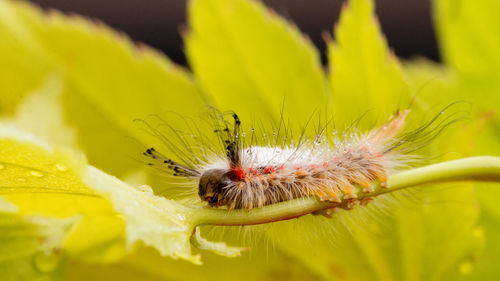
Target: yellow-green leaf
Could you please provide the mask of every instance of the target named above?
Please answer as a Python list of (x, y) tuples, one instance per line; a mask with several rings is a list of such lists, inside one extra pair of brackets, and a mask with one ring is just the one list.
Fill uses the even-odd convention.
[(280, 111), (284, 102), (285, 120), (292, 119), (294, 124), (300, 122), (304, 123), (314, 110), (324, 111), (328, 97), (325, 87), (325, 82), (318, 54), (311, 42), (304, 38), (297, 28), (277, 16), (257, 1), (235, 0), (196, 0), (189, 3), (189, 32), (185, 38), (189, 62), (201, 87), (215, 98), (215, 103), (222, 110), (232, 110), (241, 115), (244, 124), (263, 122), (266, 127), (270, 120), (279, 123)]
[[(134, 188), (90, 166), (82, 166), (67, 159), (67, 155), (57, 153), (47, 144), (42, 142), (31, 135), (22, 133), (11, 127), (1, 127), (0, 136), (2, 169), (0, 181), (7, 185), (3, 191), (4, 196), (17, 203), (25, 214), (43, 214), (47, 216), (72, 217), (77, 214), (79, 219), (76, 224), (63, 233), (64, 242), (60, 247), (61, 253), (68, 258), (64, 263), (65, 280), (79, 280), (83, 279), (104, 280), (108, 278), (120, 276), (121, 280), (132, 280), (142, 275), (155, 276), (152, 280), (177, 278), (181, 279), (187, 276), (201, 278), (205, 276), (220, 277), (227, 281), (235, 278), (236, 271), (228, 271), (221, 276), (221, 273), (211, 269), (225, 264), (229, 268), (248, 269), (249, 264), (264, 270), (263, 272), (251, 270), (248, 277), (257, 280), (273, 276), (274, 271), (285, 270), (290, 261), (278, 255), (272, 263), (266, 262), (267, 249), (263, 249), (258, 260), (252, 260), (258, 252), (254, 249), (252, 257), (233, 261), (226, 261), (213, 255), (207, 255), (206, 260), (208, 265), (202, 268), (191, 265), (183, 261), (175, 261), (171, 258), (180, 258), (199, 263), (199, 254), (191, 254), (191, 247), (189, 241), (194, 226), (189, 223), (191, 209), (166, 198), (154, 196), (148, 187)], [(220, 254), (233, 256), (236, 250), (221, 243), (212, 243), (200, 238), (204, 245)], [(21, 189), (16, 180), (21, 176), (26, 178), (26, 185), (31, 185), (30, 189)], [(307, 271), (295, 265), (293, 271), (299, 276), (309, 276)], [(44, 173), (40, 178), (40, 173), (30, 173), (34, 171)]]
[[(61, 80), (60, 87), (62, 92), (64, 119), (77, 128), (77, 139), (92, 164), (119, 177), (144, 166), (130, 155), (138, 155), (145, 146), (159, 145), (158, 139), (140, 130), (138, 125), (132, 120), (155, 114), (163, 117), (166, 112), (173, 111), (184, 116), (197, 116), (202, 109), (206, 98), (201, 96), (188, 73), (168, 60), (165, 56), (147, 47), (134, 45), (130, 40), (101, 24), (96, 24), (77, 16), (68, 17), (56, 12), (46, 15), (36, 8), (24, 2), (1, 0), (0, 8), (0, 59), (5, 67), (0, 68), (0, 82), (2, 89), (0, 104), (3, 113), (12, 113), (23, 96), (32, 91), (41, 88), (49, 75), (58, 75)], [(178, 129), (183, 129), (185, 124), (177, 118), (167, 121)]]
[(148, 281), (171, 280), (224, 280), (273, 281), (284, 277), (288, 280), (321, 280), (318, 276), (313, 274), (293, 259), (279, 251), (266, 248), (252, 248), (250, 253), (245, 253), (242, 257), (234, 258), (223, 257), (203, 251), (203, 266), (198, 266), (184, 261), (162, 258), (156, 250), (148, 248), (140, 248), (135, 254), (118, 263), (111, 264), (104, 266), (90, 264), (74, 263), (68, 264), (66, 280), (71, 281), (86, 281), (91, 280), (95, 281), (124, 280), (143, 280)]
[(154, 247), (159, 251), (161, 255), (185, 259), (196, 263), (200, 263), (200, 256), (192, 256), (191, 251), (190, 238), (194, 228), (191, 218), (192, 208), (187, 207), (173, 200), (169, 200), (163, 197), (155, 196), (149, 186), (143, 186), (139, 188), (134, 188), (114, 177), (105, 174), (101, 171), (93, 167), (89, 166), (86, 171), (85, 182), (95, 190), (113, 203), (114, 209), (122, 215), (126, 223), (127, 245), (130, 250), (138, 241), (142, 241), (145, 245)]
[(363, 119), (368, 120), (369, 126), (373, 126), (374, 120), (384, 121), (396, 109), (408, 106), (409, 89), (405, 83), (404, 78), (397, 59), (394, 54), (390, 52), (375, 15), (373, 0), (351, 0), (342, 10), (339, 21), (334, 30), (335, 41), (328, 42), (328, 53), (330, 68), (330, 80), (333, 97), (333, 112), (337, 123), (342, 126), (351, 123), (362, 115), (367, 114)]
[(236, 257), (241, 255), (241, 252), (246, 249), (244, 248), (232, 247), (228, 247), (225, 243), (219, 242), (212, 242), (205, 239), (201, 236), (199, 227), (195, 228), (195, 232), (191, 238), (191, 243), (199, 249), (208, 250), (223, 256), (232, 257)]
[[(491, 83), (500, 84), (497, 78), (500, 74), (500, 51), (497, 49), (500, 42), (499, 36), (494, 36), (500, 33), (500, 19), (497, 14), (500, 9), (500, 2), (495, 0), (460, 1), (446, 0), (435, 0), (433, 3), (435, 15), (435, 22), (439, 37), (439, 41), (443, 57), (447, 64), (459, 73), (463, 79), (468, 79), (467, 83), (487, 83), (489, 87)], [(473, 94), (490, 99), (495, 97), (488, 92), (477, 92)], [(494, 100), (498, 102), (499, 98)]]
[[(404, 193), (387, 198), (379, 198), (374, 205), (336, 214), (330, 219), (319, 217), (303, 217), (297, 222), (280, 222), (273, 227), (269, 234), (282, 250), (290, 254), (326, 279), (335, 278), (343, 280), (446, 280), (453, 277), (458, 271), (458, 264), (469, 259), (477, 252), (472, 246), (478, 246), (480, 238), (474, 236), (474, 226), (478, 213), (475, 204), (474, 194), (469, 186), (450, 189), (434, 187), (437, 191), (424, 190), (420, 192)], [(329, 44), (332, 86), (336, 120), (338, 125), (348, 125), (368, 110), (367, 125), (373, 126), (377, 117), (380, 121), (398, 108), (408, 106), (409, 89), (421, 87), (414, 81), (406, 82), (396, 59), (390, 54), (374, 17), (372, 0), (351, 0), (343, 10), (339, 24), (335, 28), (336, 41)], [(431, 110), (428, 99), (417, 97), (415, 101), (418, 109)], [(441, 87), (449, 88), (447, 76)], [(296, 224), (300, 225), (302, 232), (295, 232)], [(445, 98), (439, 102), (451, 103)], [(287, 239), (282, 239), (283, 233), (287, 233)], [(437, 113), (442, 108), (434, 108)]]
[[(116, 247), (116, 243), (123, 244), (123, 237), (124, 227), (122, 221), (113, 210), (111, 204), (97, 195), (83, 183), (81, 179), (84, 174), (85, 164), (81, 159), (75, 161), (74, 155), (55, 150), (49, 145), (29, 134), (23, 133), (11, 126), (2, 125), (0, 129), (0, 163), (2, 168), (0, 172), (0, 180), (1, 184), (0, 193), (5, 198), (16, 205), (21, 215), (41, 216), (61, 218), (76, 216), (82, 216), (66, 239), (73, 240), (72, 235), (85, 236), (83, 240), (79, 239), (74, 243), (68, 242), (66, 248), (77, 256), (86, 259), (84, 252), (80, 250), (83, 243), (88, 246), (86, 250), (90, 250), (97, 245), (101, 248), (102, 256), (98, 256), (96, 260), (115, 260), (123, 256), (124, 251), (116, 252), (117, 256), (106, 256), (107, 250)], [(83, 235), (80, 229), (88, 234), (111, 233), (114, 235)], [(100, 229), (104, 225), (113, 225), (117, 228)], [(101, 247), (105, 245), (110, 247)]]
[(16, 205), (21, 215), (42, 215), (50, 217), (65, 218), (77, 215), (84, 217), (65, 237), (65, 248), (72, 258), (95, 262), (107, 262), (123, 258), (126, 248), (130, 253), (139, 241), (158, 250), (162, 255), (174, 258), (180, 258), (199, 263), (199, 257), (191, 254), (190, 238), (194, 228), (191, 216), (192, 208), (186, 207), (174, 201), (155, 196), (147, 186), (137, 189), (91, 166), (73, 162), (64, 155), (29, 134), (20, 132), (11, 126), (1, 125), (0, 130), (0, 181), (2, 185), (0, 191), (5, 198)]
[(20, 215), (16, 206), (0, 197), (0, 275), (4, 281), (31, 280), (62, 280), (62, 265), (63, 255), (61, 250), (65, 234), (78, 218), (76, 217), (65, 219), (54, 219)]
[[(500, 42), (500, 19), (497, 14), (500, 9), (500, 2), (495, 0), (462, 1), (436, 0), (433, 3), (434, 17), (441, 53), (445, 62), (456, 77), (456, 90), (454, 94), (472, 104), (472, 115), (475, 120), (483, 120), (482, 130), (471, 133), (477, 135), (468, 153), (478, 155), (500, 155), (499, 143), (500, 133), (500, 117), (498, 110), (500, 103), (500, 52), (499, 46)], [(487, 279), (500, 274), (500, 269), (496, 265), (499, 259), (498, 248), (500, 241), (497, 234), (500, 213), (500, 209), (497, 203), (500, 195), (498, 185), (491, 184), (489, 185), (481, 185), (477, 190), (482, 212), (480, 222), (485, 227), (486, 241), (484, 256), (479, 259), (477, 265), (472, 265), (468, 271), (460, 280), (476, 280)]]
[[(472, 246), (480, 245), (480, 237), (475, 236), (474, 227), (477, 211), (475, 205), (469, 202), (473, 194), (470, 188), (453, 187), (454, 192), (444, 189), (439, 191), (406, 193), (394, 196), (380, 197), (370, 206), (347, 211), (341, 211), (329, 219), (321, 217), (304, 217), (295, 222), (278, 222), (267, 232), (283, 251), (293, 256), (325, 279), (346, 280), (449, 280), (457, 274), (459, 264), (465, 261), (469, 262), (478, 250)], [(296, 231), (298, 224), (301, 232)], [(287, 239), (282, 239), (285, 232)]]

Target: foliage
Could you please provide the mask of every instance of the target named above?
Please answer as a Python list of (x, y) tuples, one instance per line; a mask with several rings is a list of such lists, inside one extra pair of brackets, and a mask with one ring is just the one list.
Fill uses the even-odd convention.
[[(311, 215), (256, 227), (202, 227), (200, 233), (232, 245), (248, 245), (253, 249), (239, 258), (228, 258), (192, 248), (189, 240), (194, 230), (193, 215), (200, 208), (159, 196), (167, 183), (145, 176), (145, 165), (134, 159), (145, 146), (162, 146), (158, 138), (144, 132), (134, 119), (169, 116), (168, 123), (181, 130), (186, 129), (186, 121), (171, 114), (196, 117), (207, 104), (223, 110), (235, 110), (243, 120), (255, 121), (278, 120), (283, 107), (291, 124), (302, 128), (313, 110), (334, 112), (336, 124), (346, 124), (366, 111), (369, 122), (359, 124), (365, 127), (381, 121), (399, 106), (411, 106), (415, 113), (411, 122), (418, 125), (426, 114), (457, 100), (469, 101), (472, 108), (469, 121), (453, 126), (428, 149), (434, 155), (442, 155), (440, 160), (479, 154), (499, 155), (500, 119), (494, 112), (500, 105), (500, 53), (499, 48), (500, 20), (495, 14), (500, 8), (495, 0), (466, 1), (434, 0), (434, 14), (444, 61), (442, 65), (419, 59), (403, 63), (390, 51), (374, 14), (374, 3), (370, 0), (350, 0), (343, 10), (328, 45), (329, 71), (322, 68), (317, 51), (298, 29), (258, 2), (247, 0), (189, 0), (189, 31), (185, 35), (186, 51), (192, 72), (174, 64), (163, 55), (145, 46), (139, 46), (103, 25), (75, 16), (43, 12), (27, 2), (0, 0), (0, 158), (0, 275), (7, 280), (80, 280), (228, 280), (244, 276), (248, 280), (284, 279), (375, 280), (481, 280), (500, 275), (498, 251), (500, 240), (495, 233), (500, 222), (499, 189), (492, 184), (476, 188), (471, 184), (438, 185), (378, 198), (380, 204), (338, 213), (332, 218)], [(241, 249), (203, 239), (197, 229), (193, 244), (225, 256), (237, 256)], [(484, 259), (479, 253), (485, 239)]]

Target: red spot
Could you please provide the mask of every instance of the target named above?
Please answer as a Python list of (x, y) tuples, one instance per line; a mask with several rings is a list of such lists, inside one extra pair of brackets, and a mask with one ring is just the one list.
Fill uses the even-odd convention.
[(283, 170), (284, 169), (284, 165), (282, 165), (284, 164), (280, 165), (275, 169), (279, 170)]
[(294, 168), (298, 171), (302, 169), (302, 167), (300, 166), (298, 166)]
[(259, 174), (258, 170), (254, 168), (250, 168), (249, 171), (255, 175), (258, 175)]
[(269, 166), (265, 168), (264, 171), (266, 173), (271, 173), (275, 172), (275, 171), (274, 167), (270, 166)]
[(242, 180), (245, 176), (245, 171), (241, 168), (234, 168), (236, 169), (231, 169), (229, 172), (229, 176), (231, 179), (232, 180)]
[(330, 166), (329, 162), (326, 162), (326, 161), (322, 163), (322, 165), (324, 168), (328, 168)]

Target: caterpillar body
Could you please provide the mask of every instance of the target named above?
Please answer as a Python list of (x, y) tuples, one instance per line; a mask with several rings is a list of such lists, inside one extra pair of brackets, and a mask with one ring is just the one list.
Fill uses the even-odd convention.
[[(382, 126), (365, 133), (352, 132), (340, 139), (335, 139), (329, 136), (318, 135), (314, 140), (304, 141), (297, 145), (285, 144), (280, 146), (266, 145), (244, 145), (238, 115), (231, 113), (234, 121), (232, 125), (222, 117), (222, 122), (217, 122), (215, 131), (218, 135), (225, 155), (210, 155), (196, 162), (182, 163), (172, 160), (152, 148), (146, 150), (145, 155), (156, 160), (149, 165), (157, 165), (172, 172), (174, 176), (187, 178), (198, 184), (198, 194), (201, 200), (207, 202), (210, 207), (225, 207), (229, 209), (252, 209), (301, 197), (314, 196), (323, 201), (336, 202), (350, 199), (355, 200), (356, 195), (353, 191), (356, 185), (362, 187), (364, 192), (370, 192), (374, 181), (380, 181), (383, 187), (389, 174), (406, 165), (415, 158), (408, 154), (417, 147), (430, 141), (446, 126), (452, 122), (442, 122), (436, 129), (431, 126), (438, 116), (423, 126), (404, 134), (401, 133), (409, 110), (397, 112)], [(319, 141), (323, 137), (327, 141)]]

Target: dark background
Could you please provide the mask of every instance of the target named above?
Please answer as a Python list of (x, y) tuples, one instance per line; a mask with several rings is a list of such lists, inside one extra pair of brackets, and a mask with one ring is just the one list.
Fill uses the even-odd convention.
[[(180, 28), (186, 26), (186, 0), (31, 0), (45, 8), (51, 8), (70, 13), (75, 13), (98, 19), (116, 29), (123, 31), (136, 41), (140, 41), (161, 50), (174, 61), (181, 64), (186, 64), (180, 32)], [(419, 55), (438, 61), (439, 57), (431, 16), (430, 0), (376, 0), (376, 12), (390, 46), (399, 57), (408, 58)], [(321, 36), (322, 31), (332, 31), (333, 25), (337, 20), (343, 1), (339, 0), (263, 0), (267, 5), (286, 18), (294, 22), (303, 32), (307, 34), (321, 51), (322, 59), (325, 63), (325, 44)]]

